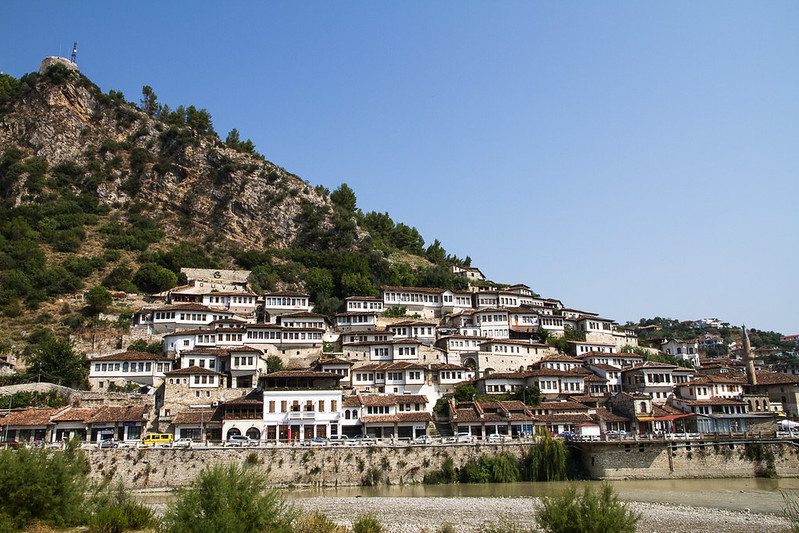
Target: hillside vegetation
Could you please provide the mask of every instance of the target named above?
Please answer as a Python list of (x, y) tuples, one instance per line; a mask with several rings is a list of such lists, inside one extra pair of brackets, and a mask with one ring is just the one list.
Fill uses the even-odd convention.
[[(466, 281), (450, 274), (449, 264), (470, 264), (470, 260), (449, 255), (437, 239), (428, 246), (415, 227), (393, 221), (389, 214), (359, 210), (355, 192), (345, 183), (333, 191), (311, 185), (270, 162), (234, 129), (221, 140), (208, 111), (191, 106), (170, 107), (159, 102), (152, 87), (144, 86), (139, 103), (130, 103), (118, 90), (105, 93), (78, 71), (58, 64), (41, 73), (30, 73), (18, 79), (0, 74), (0, 322), (6, 332), (5, 345), (39, 326), (60, 330), (78, 330), (92, 325), (93, 317), (107, 306), (101, 288), (144, 293), (160, 292), (181, 283), (181, 267), (238, 268), (252, 270), (251, 280), (254, 290), (307, 289), (321, 313), (335, 313), (348, 295), (376, 294), (381, 284), (463, 288)], [(80, 295), (93, 288), (93, 304), (87, 309)], [(133, 308), (123, 308), (121, 325)]]

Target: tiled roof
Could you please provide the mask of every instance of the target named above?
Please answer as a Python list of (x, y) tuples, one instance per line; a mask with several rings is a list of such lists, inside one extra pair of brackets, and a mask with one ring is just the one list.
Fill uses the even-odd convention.
[(678, 398), (674, 400), (689, 406), (714, 405), (745, 405), (746, 402), (729, 398), (715, 397), (714, 398), (697, 400)]
[(87, 423), (94, 424), (116, 422), (139, 422), (144, 421), (149, 410), (148, 406), (103, 406), (97, 410), (87, 421)]
[(310, 296), (307, 294), (298, 292), (288, 291), (279, 291), (275, 292), (269, 292), (264, 294), (265, 297), (303, 297), (307, 298)]
[[(384, 292), (414, 292), (418, 293), (439, 294), (445, 292), (445, 289), (438, 288), (416, 287), (385, 286), (382, 286), (381, 289)], [(418, 303), (425, 303), (423, 302), (402, 302), (412, 304)]]
[(590, 415), (581, 413), (574, 413), (570, 414), (566, 413), (560, 414), (538, 415), (534, 415), (534, 420), (546, 423), (593, 423), (594, 421)]
[(432, 420), (431, 414), (423, 411), (416, 412), (401, 412), (391, 415), (363, 415), (360, 420), (363, 423), (396, 423), (419, 422), (428, 422)]
[(32, 408), (18, 411), (12, 411), (5, 417), (0, 419), (0, 426), (34, 427), (51, 425), (50, 418), (64, 408)]
[(318, 313), (308, 312), (296, 312), (292, 313), (286, 314), (280, 316), (281, 320), (287, 318), (321, 318), (325, 320), (326, 316)]
[(540, 363), (551, 362), (562, 362), (577, 363), (581, 364), (582, 362), (578, 359), (574, 357), (568, 355), (560, 354), (555, 355), (549, 355), (544, 357), (539, 361)]
[(425, 395), (410, 395), (388, 394), (384, 395), (378, 394), (358, 394), (346, 398), (356, 398), (350, 402), (357, 402), (357, 404), (369, 407), (380, 406), (389, 406), (403, 404), (425, 404), (429, 401)]
[(387, 328), (397, 327), (420, 326), (429, 326), (433, 327), (438, 325), (438, 323), (433, 321), (410, 320), (406, 321), (403, 321), (390, 324), (387, 324)]
[(564, 401), (553, 401), (549, 402), (542, 402), (538, 405), (531, 408), (537, 410), (539, 409), (556, 411), (561, 410), (588, 410), (589, 407), (580, 403), (576, 402)]
[(218, 421), (222, 419), (222, 408), (217, 408), (215, 409), (194, 409), (182, 411), (178, 413), (173, 417), (172, 422), (175, 425), (195, 424), (208, 423), (214, 421)]
[(304, 378), (311, 379), (315, 378), (322, 379), (335, 379), (339, 380), (345, 377), (338, 374), (327, 372), (308, 370), (287, 370), (283, 371), (280, 371), (269, 373), (264, 376), (266, 379), (287, 378)]
[(78, 421), (82, 422), (91, 418), (95, 413), (97, 409), (93, 408), (80, 408), (72, 407), (51, 417), (51, 421), (56, 422), (71, 422)]

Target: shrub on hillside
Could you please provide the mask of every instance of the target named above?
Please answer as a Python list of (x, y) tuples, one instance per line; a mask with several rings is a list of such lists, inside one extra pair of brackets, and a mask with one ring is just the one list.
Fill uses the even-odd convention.
[(297, 513), (286, 503), (278, 491), (266, 488), (266, 478), (263, 472), (253, 468), (247, 468), (237, 465), (215, 465), (202, 471), (191, 485), (178, 491), (176, 499), (169, 505), (162, 522), (165, 530), (174, 533), (203, 533), (210, 531), (221, 533), (245, 533), (261, 531), (269, 531), (275, 533), (290, 533)]
[(604, 483), (597, 494), (588, 484), (581, 495), (577, 494), (577, 489), (573, 486), (552, 497), (542, 498), (542, 507), (535, 513), (539, 527), (549, 533), (569, 533), (577, 531), (584, 533), (634, 533), (640, 516), (621, 502), (610, 484)]

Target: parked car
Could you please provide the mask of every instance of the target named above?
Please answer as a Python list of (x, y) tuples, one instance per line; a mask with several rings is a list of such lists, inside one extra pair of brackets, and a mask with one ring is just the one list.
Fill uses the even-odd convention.
[(107, 439), (101, 440), (99, 444), (99, 448), (118, 448), (119, 446), (119, 441), (113, 438), (109, 439)]
[(606, 436), (610, 437), (611, 438), (624, 438), (628, 435), (627, 434), (626, 430), (612, 430), (606, 432)]
[(172, 443), (172, 447), (175, 448), (189, 448), (192, 446), (193, 442), (191, 438), (179, 438)]
[(490, 443), (499, 443), (506, 442), (504, 441), (508, 438), (507, 436), (502, 434), (495, 433), (493, 434), (492, 434), (487, 437), (487, 441)]
[(232, 447), (236, 447), (253, 446), (257, 445), (257, 441), (254, 441), (248, 437), (243, 435), (233, 435), (228, 438), (226, 445)]
[(469, 443), (473, 441), (473, 437), (468, 433), (458, 433), (455, 437), (455, 442), (460, 443)]
[(329, 437), (328, 441), (330, 446), (337, 446), (348, 445), (350, 440), (346, 435), (334, 435)]
[(575, 432), (569, 431), (560, 432), (557, 436), (564, 439), (565, 440), (574, 440), (577, 434)]
[(328, 442), (326, 438), (319, 437), (315, 437), (310, 439), (305, 439), (302, 443), (306, 446), (327, 446)]
[(434, 439), (430, 436), (425, 434), (426, 435), (421, 435), (415, 438), (413, 441), (416, 444), (432, 444)]

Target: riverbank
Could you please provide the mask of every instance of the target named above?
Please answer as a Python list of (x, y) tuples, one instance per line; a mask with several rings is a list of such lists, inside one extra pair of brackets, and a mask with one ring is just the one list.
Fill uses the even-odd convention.
[[(453, 497), (420, 498), (408, 497), (323, 497), (292, 498), (292, 502), (306, 512), (321, 512), (342, 525), (347, 524), (359, 513), (366, 512), (374, 514), (386, 527), (386, 531), (392, 533), (415, 533), (425, 531), (434, 531), (442, 524), (447, 522), (454, 525), (459, 532), (482, 532), (486, 525), (502, 520), (509, 520), (520, 526), (535, 527), (534, 511), (540, 504), (540, 498), (508, 497)], [(643, 502), (630, 502), (630, 506), (643, 516), (638, 528), (639, 533), (672, 532), (715, 533), (761, 533), (765, 531), (775, 533), (790, 532), (789, 523), (780, 516), (702, 507), (680, 506)]]

